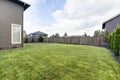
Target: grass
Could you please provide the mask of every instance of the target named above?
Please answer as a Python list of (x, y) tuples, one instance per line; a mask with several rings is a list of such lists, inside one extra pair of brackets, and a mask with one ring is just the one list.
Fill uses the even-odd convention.
[(0, 80), (120, 80), (120, 65), (115, 61), (110, 52), (110, 51), (105, 48), (97, 47), (93, 46), (79, 45), (59, 44), (26, 44), (24, 48), (8, 50), (4, 50), (0, 51)]

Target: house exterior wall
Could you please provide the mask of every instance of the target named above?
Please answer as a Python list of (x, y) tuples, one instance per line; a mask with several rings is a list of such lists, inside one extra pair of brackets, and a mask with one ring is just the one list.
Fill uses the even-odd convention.
[(118, 26), (119, 25), (120, 27), (120, 16), (117, 17), (109, 21), (105, 24), (105, 29), (109, 31), (109, 32), (113, 32), (117, 25)]
[[(8, 0), (0, 0), (0, 48), (3, 48), (1, 49), (5, 48), (20, 47), (22, 47), (23, 46), (23, 14), (24, 8), (19, 5), (17, 5), (17, 4), (12, 2)], [(11, 24), (17, 24), (21, 25), (22, 30), (21, 28), (21, 36), (22, 34), (21, 38), (22, 37), (21, 41), (22, 43), (20, 44), (16, 44), (18, 45), (14, 44), (15, 45), (12, 44), (11, 43)]]

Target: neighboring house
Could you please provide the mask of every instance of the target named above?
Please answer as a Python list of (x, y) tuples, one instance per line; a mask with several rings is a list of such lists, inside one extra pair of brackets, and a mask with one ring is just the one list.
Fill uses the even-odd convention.
[(103, 23), (102, 29), (108, 30), (110, 33), (114, 31), (114, 29), (118, 26), (120, 26), (120, 14), (115, 17)]
[(38, 31), (27, 35), (27, 38), (39, 38), (41, 35), (43, 38), (47, 38), (48, 36), (49, 35), (40, 31)]
[(19, 0), (0, 0), (0, 49), (3, 49), (17, 47), (23, 47), (23, 13), (30, 5), (26, 3)]

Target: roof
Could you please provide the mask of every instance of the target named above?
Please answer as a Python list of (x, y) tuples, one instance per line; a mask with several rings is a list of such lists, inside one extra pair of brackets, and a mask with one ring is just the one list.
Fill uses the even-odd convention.
[(36, 32), (29, 34), (31, 35), (42, 34), (47, 35), (47, 34), (40, 31), (36, 31)]
[(30, 5), (20, 0), (8, 0), (11, 1), (23, 7), (25, 11)]
[(102, 28), (103, 30), (105, 27), (106, 23), (120, 16), (120, 14), (118, 14), (118, 15), (104, 22)]

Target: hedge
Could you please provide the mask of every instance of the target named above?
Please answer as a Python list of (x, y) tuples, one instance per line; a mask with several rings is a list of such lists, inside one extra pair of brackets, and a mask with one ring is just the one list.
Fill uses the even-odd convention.
[(113, 48), (113, 52), (114, 51), (116, 55), (120, 55), (120, 27), (117, 27), (115, 31), (114, 32), (110, 34), (108, 40), (109, 38), (108, 42), (109, 40), (109, 45), (112, 50)]

